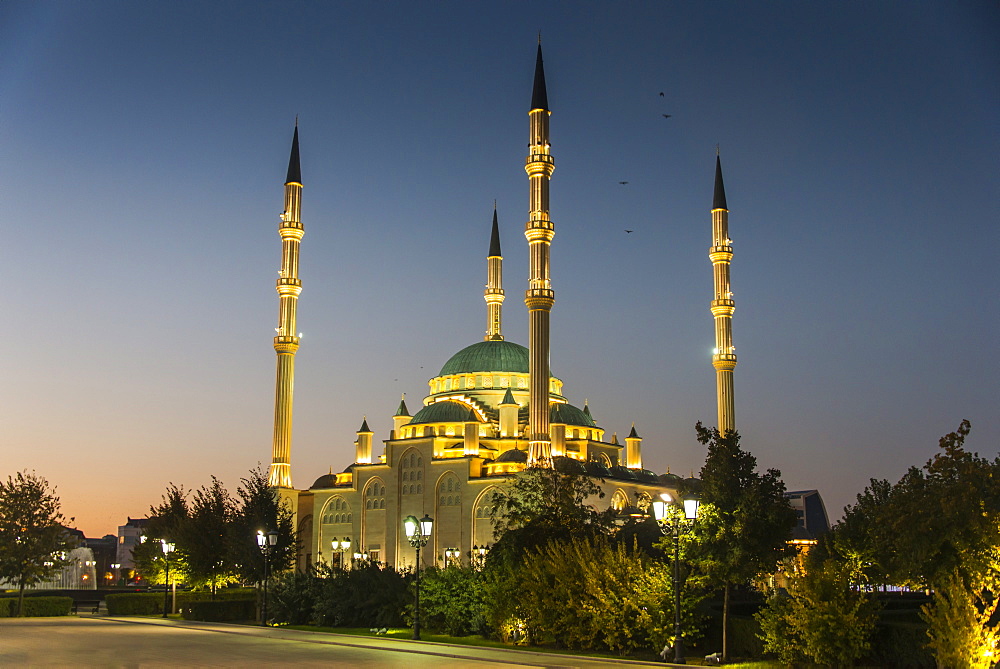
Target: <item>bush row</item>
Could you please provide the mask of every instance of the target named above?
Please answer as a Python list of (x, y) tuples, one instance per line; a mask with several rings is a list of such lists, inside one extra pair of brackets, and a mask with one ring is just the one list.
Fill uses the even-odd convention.
[[(32, 617), (69, 616), (73, 603), (73, 599), (69, 597), (53, 596), (45, 596), (43, 597), (25, 597), (23, 601), (23, 615)], [(0, 598), (0, 618), (16, 616), (17, 606), (17, 597), (12, 597)]]
[(186, 620), (208, 621), (213, 622), (248, 621), (256, 619), (257, 613), (255, 599), (236, 600), (194, 601), (185, 604), (180, 610), (182, 617)]
[[(105, 599), (109, 615), (113, 616), (128, 615), (154, 615), (162, 612), (164, 604), (164, 595), (160, 593), (118, 593), (107, 595)], [(176, 596), (178, 609), (182, 609), (187, 605), (194, 602), (212, 601), (256, 601), (256, 591), (251, 588), (235, 588), (220, 591), (216, 594), (216, 598), (213, 600), (209, 591), (178, 592)]]

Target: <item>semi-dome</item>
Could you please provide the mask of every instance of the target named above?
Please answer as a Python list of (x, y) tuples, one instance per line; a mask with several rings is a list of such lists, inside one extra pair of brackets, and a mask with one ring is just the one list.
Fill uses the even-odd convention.
[(515, 448), (504, 452), (494, 461), (497, 463), (527, 463), (527, 452)]
[(485, 372), (507, 372), (529, 374), (529, 350), (525, 347), (510, 341), (500, 340), (489, 340), (476, 343), (461, 350), (451, 357), (441, 369), (439, 376), (468, 373)]
[(311, 489), (322, 489), (336, 487), (337, 474), (328, 473), (321, 476), (315, 481), (311, 487)]
[(590, 415), (582, 410), (567, 403), (558, 402), (551, 405), (550, 414), (550, 423), (589, 427), (596, 427), (596, 424)]
[(433, 403), (424, 407), (413, 416), (409, 424), (444, 423), (463, 423), (469, 421), (470, 407), (466, 404), (455, 401), (448, 400)]

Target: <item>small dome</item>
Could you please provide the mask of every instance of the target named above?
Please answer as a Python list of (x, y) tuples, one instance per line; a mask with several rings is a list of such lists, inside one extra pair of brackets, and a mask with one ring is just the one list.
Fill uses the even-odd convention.
[(506, 451), (496, 458), (495, 463), (527, 463), (527, 452), (515, 448)]
[(556, 423), (576, 426), (593, 427), (597, 426), (589, 414), (578, 408), (567, 403), (560, 402), (551, 404), (550, 413), (550, 423)]
[(637, 480), (637, 477), (634, 471), (623, 466), (618, 465), (610, 468), (611, 477), (615, 478), (629, 480)]
[(562, 473), (573, 474), (586, 474), (587, 470), (584, 463), (567, 456), (555, 456), (552, 459), (554, 469)]
[(654, 484), (659, 482), (659, 477), (655, 472), (645, 469), (633, 470), (637, 479), (641, 482)]
[(419, 410), (412, 418), (409, 425), (425, 423), (463, 423), (469, 420), (470, 407), (466, 404), (456, 401), (446, 400), (428, 405)]
[(599, 462), (591, 460), (585, 463), (584, 465), (586, 472), (592, 476), (603, 478), (607, 478), (611, 476), (611, 473), (605, 465)]
[(659, 482), (667, 485), (676, 486), (682, 481), (682, 477), (678, 475), (671, 473), (666, 473), (658, 476)]
[(337, 475), (331, 473), (320, 476), (311, 487), (311, 489), (320, 489), (331, 488), (336, 486)]
[(508, 372), (529, 374), (529, 352), (527, 348), (516, 343), (503, 340), (489, 340), (476, 343), (463, 349), (451, 357), (441, 369), (439, 376), (468, 373), (483, 372)]

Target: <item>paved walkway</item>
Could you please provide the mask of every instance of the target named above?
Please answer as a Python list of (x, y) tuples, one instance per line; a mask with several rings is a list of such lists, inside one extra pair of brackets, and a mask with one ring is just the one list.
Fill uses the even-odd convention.
[(515, 650), (457, 646), (428, 642), (308, 632), (284, 629), (146, 618), (62, 617), (52, 618), (0, 619), (0, 667), (67, 667), (242, 667), (313, 666), (417, 669), (443, 667), (495, 668), (500, 667), (661, 667), (678, 665), (629, 661), (617, 661)]

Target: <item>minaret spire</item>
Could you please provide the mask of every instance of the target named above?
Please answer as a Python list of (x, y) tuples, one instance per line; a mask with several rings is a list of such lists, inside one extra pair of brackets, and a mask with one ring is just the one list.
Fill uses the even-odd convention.
[(539, 42), (537, 53), (531, 104), (529, 112), (529, 152), (525, 167), (529, 180), (529, 215), (525, 235), (529, 244), (529, 286), (525, 295), (525, 303), (529, 312), (529, 466), (551, 466), (550, 408), (549, 385), (550, 314), (554, 301), (554, 294), (550, 279), (550, 247), (554, 234), (554, 225), (549, 216), (549, 182), (555, 167), (550, 151), (549, 132), (549, 115), (541, 47)]
[(269, 470), (269, 485), (278, 488), (291, 488), (290, 459), (292, 427), (294, 377), (294, 357), (299, 345), (300, 335), (297, 331), (297, 303), (302, 284), (298, 277), (299, 267), (299, 249), (304, 230), (300, 219), (302, 185), (299, 158), (298, 129), (296, 120), (285, 186), (284, 210), (280, 216), (279, 232), (282, 242), (282, 262), (276, 287), (279, 297), (279, 313), (277, 333), (273, 340), (277, 358), (275, 410), (272, 461)]
[(712, 210), (713, 244), (708, 255), (713, 265), (715, 296), (711, 304), (711, 310), (715, 323), (715, 348), (713, 352), (713, 365), (716, 369), (717, 393), (718, 429), (723, 434), (735, 430), (734, 371), (737, 361), (732, 335), (732, 318), (735, 308), (730, 282), (730, 265), (734, 250), (728, 232), (728, 210), (725, 193), (720, 158), (717, 151), (714, 192)]
[(487, 304), (487, 323), (486, 340), (503, 340), (501, 329), (502, 313), (502, 304), (505, 298), (504, 290), (502, 288), (502, 261), (496, 205), (494, 200), (494, 207), (490, 245), (487, 259), (488, 263), (488, 277), (484, 297)]

